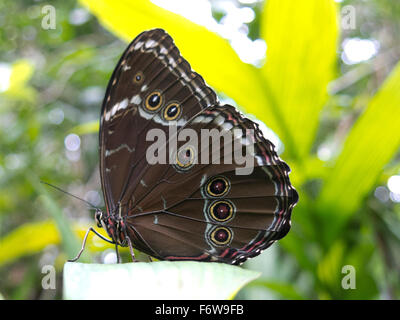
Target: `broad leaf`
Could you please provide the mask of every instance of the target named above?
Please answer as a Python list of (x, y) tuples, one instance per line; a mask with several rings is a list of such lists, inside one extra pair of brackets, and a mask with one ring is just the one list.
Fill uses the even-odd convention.
[(39, 198), (43, 205), (47, 210), (54, 220), (60, 233), (62, 240), (62, 245), (64, 250), (69, 256), (73, 256), (78, 252), (80, 248), (80, 244), (78, 240), (72, 231), (69, 223), (61, 209), (56, 202), (52, 199), (44, 185), (38, 182), (37, 177), (33, 175), (29, 177), (30, 181), (35, 188), (41, 196)]
[(400, 135), (398, 134), (400, 126), (400, 64), (398, 64), (359, 118), (350, 132), (344, 144), (343, 149), (329, 175), (324, 185), (319, 200), (319, 207), (326, 215), (330, 215), (329, 228), (330, 233), (329, 238), (335, 237), (335, 227), (337, 227), (358, 208), (362, 200), (375, 184), (384, 167), (398, 151), (400, 146)]
[(53, 222), (45, 221), (46, 222), (24, 224), (0, 239), (0, 266), (11, 262), (23, 256), (39, 252), (50, 244), (55, 244), (59, 243), (60, 238), (56, 227)]
[(64, 267), (64, 299), (102, 299), (106, 300), (115, 299), (161, 299), (165, 300), (204, 299), (208, 300), (219, 299), (232, 299), (242, 287), (259, 276), (259, 272), (246, 270), (239, 267), (220, 263), (212, 263), (188, 261), (182, 262), (143, 262), (119, 264), (98, 264), (66, 263)]
[(36, 92), (30, 87), (28, 83), (32, 76), (34, 71), (34, 68), (32, 64), (26, 60), (18, 60), (12, 65), (12, 69), (9, 80), (9, 84), (7, 90), (3, 93), (7, 96), (15, 99), (26, 100), (34, 103), (36, 96)]
[(99, 129), (99, 122), (98, 120), (94, 120), (94, 121), (87, 122), (76, 126), (69, 130), (70, 133), (74, 133), (78, 135), (83, 135), (88, 134), (97, 133)]
[[(327, 87), (329, 82), (335, 78), (336, 55), (338, 36), (337, 8), (334, 0), (311, 0), (293, 1), (267, 0), (265, 6), (262, 21), (261, 33), (267, 43), (267, 59), (263, 70), (266, 92), (271, 103), (271, 108), (267, 108), (260, 119), (264, 121), (279, 135), (285, 144), (288, 154), (295, 156), (300, 160), (307, 155), (311, 147), (318, 127), (320, 112), (327, 98)], [(257, 110), (255, 105), (250, 107), (249, 111)]]
[[(21, 257), (34, 254), (40, 252), (50, 245), (56, 245), (60, 244), (60, 234), (54, 221), (48, 220), (44, 221), (24, 224), (13, 230), (0, 239), (0, 266), (11, 263)], [(99, 251), (114, 247), (102, 240), (96, 237), (91, 233), (88, 238), (86, 248), (91, 251)], [(88, 227), (87, 225), (74, 225), (73, 230), (77, 237), (82, 241)], [(67, 258), (72, 258), (78, 253), (79, 246), (76, 251), (71, 252), (71, 255)], [(105, 230), (101, 229), (96, 230), (106, 236)]]
[(292, 284), (274, 281), (259, 279), (261, 280), (256, 280), (249, 285), (252, 287), (263, 287), (268, 289), (269, 290), (274, 292), (284, 299), (295, 300), (304, 300), (304, 298), (296, 289)]

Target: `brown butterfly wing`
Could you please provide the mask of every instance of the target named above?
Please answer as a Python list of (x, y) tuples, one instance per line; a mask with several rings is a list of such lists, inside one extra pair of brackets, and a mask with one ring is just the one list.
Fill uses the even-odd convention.
[[(275, 241), (283, 237), (289, 231), (291, 212), (298, 199), (297, 191), (292, 187), (288, 176), (290, 169), (277, 155), (272, 144), (264, 138), (255, 123), (244, 117), (231, 106), (217, 106), (207, 108), (189, 122), (186, 127), (195, 130), (200, 137), (202, 129), (217, 129), (221, 132), (231, 132), (235, 129), (243, 133), (235, 138), (243, 155), (249, 147), (245, 134), (249, 128), (254, 131), (253, 171), (247, 175), (238, 175), (235, 170), (241, 166), (233, 160), (231, 164), (223, 164), (223, 153), (225, 146), (222, 142), (220, 151), (221, 163), (195, 164), (188, 170), (183, 172), (174, 165), (155, 165), (154, 172), (158, 172), (158, 183), (147, 186), (148, 191), (140, 197), (135, 197), (136, 202), (127, 219), (131, 227), (130, 234), (136, 238), (138, 233), (146, 241), (145, 252), (161, 259), (176, 260), (198, 260), (217, 261), (238, 264), (253, 256), (258, 255)], [(217, 195), (210, 191), (216, 182), (225, 182), (225, 191)], [(142, 180), (147, 182), (147, 177), (153, 175), (151, 166), (147, 172), (142, 173)], [(201, 154), (205, 147), (199, 149)]]
[[(126, 222), (127, 234), (136, 248), (159, 259), (215, 261), (237, 264), (258, 254), (289, 231), (291, 211), (298, 197), (288, 178), (289, 168), (277, 155), (272, 144), (265, 139), (255, 123), (244, 117), (233, 106), (219, 106), (215, 94), (180, 55), (171, 38), (163, 30), (157, 29), (140, 34), (129, 46), (121, 58), (110, 81), (103, 106), (100, 133), (100, 165), (103, 190), (108, 212), (112, 215), (122, 214)], [(193, 129), (200, 138), (202, 129), (214, 129), (231, 133), (236, 129), (237, 150), (230, 150), (232, 155), (238, 150), (245, 154), (250, 145), (254, 147), (252, 158), (253, 171), (247, 175), (237, 175), (236, 169), (242, 165), (236, 163), (224, 163), (194, 164), (188, 167), (180, 167), (175, 164), (150, 164), (145, 154), (153, 142), (146, 138), (151, 129), (164, 132), (167, 139), (163, 146), (168, 156), (170, 144), (168, 139), (180, 134), (187, 128)], [(255, 132), (252, 141), (245, 136), (249, 129)], [(207, 151), (200, 148), (197, 155), (200, 159)], [(176, 125), (176, 133), (170, 133), (171, 123)], [(224, 193), (214, 194), (211, 190), (217, 191), (225, 188)], [(178, 149), (185, 143), (181, 140), (178, 144)], [(229, 149), (222, 145), (222, 153)]]

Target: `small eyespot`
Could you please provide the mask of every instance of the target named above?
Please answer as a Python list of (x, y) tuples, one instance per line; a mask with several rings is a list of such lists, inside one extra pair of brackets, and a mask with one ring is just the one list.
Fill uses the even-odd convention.
[(145, 106), (148, 110), (153, 111), (159, 109), (162, 104), (163, 100), (161, 93), (157, 91), (150, 93), (147, 97), (145, 101)]
[(218, 176), (211, 179), (206, 186), (206, 190), (207, 194), (213, 197), (221, 197), (225, 195), (229, 191), (230, 187), (229, 181), (225, 177), (219, 176)]
[(195, 154), (195, 150), (192, 146), (188, 146), (180, 149), (177, 154), (176, 159), (176, 165), (181, 169), (185, 170), (189, 169), (194, 165), (196, 153)]
[(170, 121), (177, 119), (180, 115), (181, 111), (181, 106), (177, 103), (173, 102), (166, 106), (164, 110), (164, 119)]
[(209, 208), (209, 213), (213, 220), (217, 221), (218, 222), (225, 222), (229, 220), (233, 217), (234, 211), (234, 206), (228, 201), (222, 200), (224, 201), (217, 201), (212, 204)]
[(137, 72), (133, 78), (133, 82), (136, 84), (141, 84), (143, 82), (144, 78), (144, 76), (142, 72), (140, 71), (138, 72)]
[(211, 240), (215, 245), (222, 246), (226, 245), (230, 243), (232, 238), (232, 233), (229, 228), (223, 227), (217, 227), (211, 232), (210, 237)]

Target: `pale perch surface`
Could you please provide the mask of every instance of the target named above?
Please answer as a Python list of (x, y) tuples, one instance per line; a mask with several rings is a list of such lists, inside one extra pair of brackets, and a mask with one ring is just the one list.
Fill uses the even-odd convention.
[(220, 300), (233, 298), (242, 287), (251, 281), (259, 277), (260, 273), (235, 266), (219, 263), (196, 262), (192, 261), (176, 262), (163, 261), (149, 263), (143, 262), (119, 264), (91, 264), (67, 262), (64, 267), (64, 299), (174, 299), (178, 300), (191, 299), (213, 299)]

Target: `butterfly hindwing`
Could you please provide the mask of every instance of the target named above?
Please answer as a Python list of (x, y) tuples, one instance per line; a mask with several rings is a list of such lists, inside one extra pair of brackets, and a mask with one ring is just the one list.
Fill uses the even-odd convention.
[[(177, 260), (187, 259), (217, 261), (232, 263), (239, 263), (260, 252), (289, 231), (291, 210), (297, 201), (297, 192), (291, 187), (288, 175), (290, 168), (276, 155), (273, 144), (264, 139), (256, 124), (245, 118), (231, 106), (215, 106), (206, 109), (188, 123), (187, 127), (194, 129), (200, 137), (203, 129), (217, 129), (221, 132), (225, 131), (232, 134), (232, 145), (237, 141), (243, 155), (250, 146), (249, 141), (253, 142), (254, 152), (251, 156), (252, 173), (245, 175), (238, 175), (236, 171), (241, 166), (233, 160), (231, 164), (219, 163), (197, 163), (186, 171), (180, 171), (176, 164), (154, 165), (154, 172), (158, 172), (157, 183), (147, 186), (148, 194), (139, 198), (134, 194), (136, 202), (127, 219), (135, 228), (137, 232), (143, 235), (149, 233), (154, 235), (146, 238), (151, 251), (146, 252), (162, 259)], [(142, 174), (142, 180), (147, 182), (147, 177), (154, 173), (151, 166), (147, 174)], [(254, 134), (253, 141), (243, 134), (250, 129)], [(225, 143), (220, 144), (219, 156), (223, 159)], [(202, 157), (201, 150), (212, 150), (211, 144), (209, 148), (199, 147), (200, 152), (198, 158)], [(243, 135), (233, 135), (235, 129), (240, 131)], [(223, 116), (224, 122), (218, 119)]]

